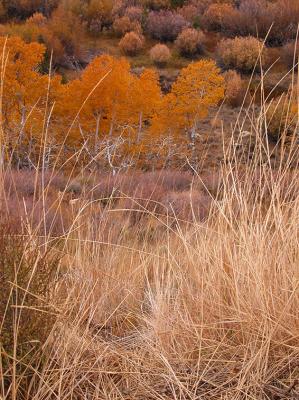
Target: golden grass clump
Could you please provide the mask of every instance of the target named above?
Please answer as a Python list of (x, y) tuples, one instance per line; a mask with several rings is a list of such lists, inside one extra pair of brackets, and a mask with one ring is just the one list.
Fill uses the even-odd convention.
[[(245, 117), (250, 119), (251, 132), (243, 132), (244, 121), (237, 120), (230, 137), (230, 145), (225, 149), (224, 160), (217, 171), (203, 172), (188, 164), (189, 171), (121, 172), (113, 170), (111, 174), (87, 167), (76, 168), (71, 157), (71, 166), (58, 171), (57, 165), (49, 167), (43, 160), (47, 152), (41, 152), (41, 160), (35, 169), (18, 171), (6, 160), (2, 160), (0, 175), (0, 222), (6, 230), (1, 231), (0, 239), (10, 239), (8, 248), (0, 253), (1, 312), (0, 321), (0, 398), (4, 400), (100, 399), (135, 400), (189, 400), (210, 399), (259, 400), (296, 399), (299, 395), (299, 314), (299, 193), (298, 142), (272, 144), (267, 139), (267, 103), (258, 109), (249, 107)], [(15, 208), (13, 229), (7, 228), (7, 220)], [(249, 147), (242, 147), (245, 140), (249, 141)], [(249, 154), (246, 148), (255, 149)]]
[[(48, 236), (46, 247), (61, 257), (61, 272), (55, 285), (51, 284), (51, 296), (46, 310), (54, 310), (55, 317), (42, 347), (40, 372), (30, 369), (30, 361), (26, 358), (27, 367), (21, 378), (13, 374), (20, 362), (8, 357), (6, 348), (2, 347), (2, 392), (5, 398), (51, 399), (54, 394), (56, 398), (158, 399), (201, 398), (283, 398), (282, 393), (297, 393), (298, 333), (298, 284), (299, 280), (298, 225), (299, 200), (298, 171), (273, 171), (265, 166), (260, 169), (234, 171), (229, 168), (223, 170), (216, 196), (211, 195), (212, 206), (206, 220), (200, 220), (196, 208), (191, 219), (185, 221), (173, 214), (162, 214), (137, 197), (131, 200), (136, 206), (127, 210), (120, 201), (118, 206), (109, 201), (105, 206), (97, 201), (80, 198), (70, 202), (73, 214), (72, 227), (53, 244)], [(210, 193), (199, 176), (192, 182), (204, 191)], [(130, 214), (134, 211), (142, 214), (141, 219), (130, 219)], [(14, 338), (19, 346), (22, 335), (15, 334)], [(17, 298), (8, 296), (12, 303)], [(29, 282), (26, 290), (32, 291)]]

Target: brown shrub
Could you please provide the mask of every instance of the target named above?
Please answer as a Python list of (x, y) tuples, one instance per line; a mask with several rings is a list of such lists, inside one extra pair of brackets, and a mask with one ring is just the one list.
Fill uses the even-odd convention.
[(136, 194), (136, 188), (144, 194), (145, 194), (141, 187), (147, 187), (152, 189), (147, 189), (147, 194), (152, 194), (155, 186), (158, 188), (163, 187), (164, 192), (173, 191), (184, 191), (189, 190), (193, 179), (192, 175), (188, 172), (177, 171), (173, 170), (160, 170), (162, 171), (146, 172), (132, 172), (129, 174), (120, 174), (116, 175), (108, 174), (100, 174), (92, 177), (92, 181), (88, 183), (91, 192), (94, 192), (99, 198), (104, 197), (108, 197), (114, 194), (124, 193), (127, 197), (134, 197)]
[(235, 68), (240, 71), (245, 72), (252, 72), (254, 68), (259, 69), (260, 63), (259, 57), (261, 57), (262, 66), (266, 66), (268, 61), (268, 53), (266, 48), (261, 53), (262, 47), (262, 42), (254, 37), (248, 37), (244, 38), (240, 37), (237, 37), (233, 39), (226, 39), (222, 40), (218, 46), (217, 51), (219, 59), (222, 65), (227, 68)]
[(203, 27), (208, 30), (215, 31), (226, 31), (231, 24), (231, 20), (235, 21), (236, 10), (232, 6), (231, 4), (223, 3), (224, 4), (219, 3), (215, 3), (210, 5), (204, 14), (201, 22)]
[(254, 36), (258, 34), (260, 38), (265, 38), (267, 35), (267, 42), (273, 44), (280, 44), (296, 37), (297, 27), (299, 15), (299, 4), (297, 1), (289, 0), (278, 0), (271, 2), (264, 0), (244, 0), (240, 3), (238, 21), (235, 22), (238, 30), (244, 34)]
[(203, 27), (209, 30), (221, 31), (231, 36), (252, 36), (264, 39), (271, 45), (280, 45), (290, 40), (295, 39), (299, 14), (299, 2), (291, 0), (276, 0), (272, 1), (264, 0), (242, 0), (237, 3), (238, 7), (233, 7), (229, 4), (219, 4), (219, 2), (212, 4), (205, 12), (201, 22)]
[(162, 44), (157, 44), (151, 48), (150, 53), (150, 57), (153, 62), (158, 65), (161, 66), (165, 65), (169, 60), (171, 58), (171, 54), (169, 49), (166, 45)]
[(157, 10), (166, 9), (170, 8), (171, 4), (170, 0), (144, 0), (145, 5), (149, 8), (153, 10)]
[(136, 219), (136, 215), (133, 219), (138, 220), (142, 215), (155, 212), (162, 213), (161, 204), (160, 204), (165, 193), (163, 186), (160, 185), (155, 182), (151, 182), (145, 185), (141, 182), (135, 186), (131, 194), (128, 196), (127, 191), (123, 191), (124, 195), (120, 200), (119, 205), (129, 210), (134, 214), (136, 211), (139, 217)]
[(143, 14), (143, 9), (140, 7), (135, 6), (131, 6), (127, 8), (126, 8), (125, 12), (125, 16), (126, 16), (132, 21), (137, 21), (141, 23)]
[(286, 65), (290, 68), (291, 68), (298, 63), (299, 49), (299, 43), (295, 41), (291, 41), (283, 46), (282, 49), (282, 58)]
[(66, 10), (62, 6), (54, 11), (47, 25), (47, 29), (43, 33), (42, 37), (49, 50), (53, 50), (53, 57), (54, 63), (65, 65), (63, 64), (69, 65), (69, 60), (72, 59), (81, 60), (82, 56), (82, 42), (83, 30), (82, 23), (78, 17), (70, 11)]
[(37, 177), (33, 171), (25, 170), (23, 171), (7, 171), (3, 178), (3, 186), (5, 201), (1, 201), (0, 217), (0, 221), (4, 221), (9, 217), (12, 226), (16, 227), (16, 233), (19, 233), (23, 227), (23, 222), (31, 230), (41, 234), (57, 236), (63, 235), (69, 229), (70, 217), (69, 209), (59, 196), (59, 192), (63, 192), (67, 186), (67, 179), (61, 175), (49, 171), (44, 174), (43, 179), (40, 172)]
[[(11, 367), (13, 357), (23, 361), (17, 364), (16, 371), (17, 375), (25, 374), (28, 378), (34, 368), (28, 369), (27, 363), (32, 362), (44, 344), (55, 322), (55, 317), (52, 310), (47, 306), (56, 273), (59, 267), (59, 261), (57, 256), (42, 253), (38, 247), (34, 248), (33, 243), (29, 244), (23, 235), (15, 235), (11, 228), (11, 220), (0, 223), (0, 250), (1, 254), (0, 261), (0, 331), (1, 353), (1, 367), (5, 381), (8, 385), (12, 377), (8, 372)], [(24, 397), (19, 392), (17, 398)], [(35, 364), (40, 365), (41, 360)], [(23, 387), (26, 380), (24, 378)]]
[(232, 106), (236, 107), (241, 105), (244, 99), (245, 93), (244, 87), (241, 76), (236, 71), (232, 70), (228, 70), (224, 75), (226, 89), (225, 90), (225, 97), (226, 103)]
[(126, 33), (131, 32), (141, 33), (141, 26), (139, 22), (137, 21), (132, 21), (128, 16), (124, 16), (119, 18), (116, 18), (113, 24), (113, 29), (116, 35), (121, 36), (125, 35)]
[(45, 16), (41, 13), (40, 12), (36, 12), (29, 18), (28, 18), (26, 22), (29, 23), (34, 24), (38, 26), (42, 26), (46, 24), (47, 20)]
[(197, 221), (201, 221), (207, 219), (211, 205), (211, 197), (198, 191), (191, 190), (193, 191), (175, 192), (170, 192), (164, 197), (163, 202), (167, 210), (169, 215), (182, 220), (186, 220), (186, 221), (195, 219)]
[(178, 8), (178, 13), (183, 16), (185, 20), (192, 24), (196, 23), (200, 15), (199, 8), (194, 4), (187, 4), (185, 5), (179, 9)]
[(205, 39), (205, 36), (203, 32), (192, 28), (188, 28), (188, 29), (183, 30), (179, 35), (175, 42), (176, 46), (181, 54), (187, 56), (192, 56), (198, 53), (202, 52)]
[(298, 108), (295, 100), (284, 95), (274, 100), (267, 108), (266, 114), (267, 124), (267, 134), (270, 138), (276, 142), (282, 139), (287, 140), (295, 135), (299, 136), (298, 133)]
[(147, 21), (147, 30), (150, 35), (154, 38), (163, 41), (171, 41), (175, 40), (180, 32), (189, 25), (187, 21), (180, 14), (170, 11), (165, 10), (157, 12), (154, 11), (150, 12)]
[(143, 49), (144, 45), (144, 37), (134, 32), (128, 32), (130, 33), (126, 33), (119, 43), (119, 46), (123, 52), (127, 55), (133, 56), (135, 55)]

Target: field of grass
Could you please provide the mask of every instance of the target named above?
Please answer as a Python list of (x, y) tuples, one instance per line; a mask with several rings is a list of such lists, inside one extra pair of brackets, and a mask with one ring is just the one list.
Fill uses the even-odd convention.
[[(107, 3), (85, 1), (85, 18), (77, 7), (69, 14), (71, 2), (63, 1), (58, 14), (33, 14), (33, 20), (20, 11), (15, 21), (10, 17), (14, 11), (4, 2), (8, 14), (0, 27), (3, 44), (0, 66), (0, 400), (299, 400), (299, 87), (297, 57), (299, 50), (294, 34), (293, 14), (299, 10), (288, 2), (235, 2), (235, 9), (218, 1), (217, 7), (232, 13), (230, 18), (220, 12), (204, 19), (209, 2), (200, 11), (205, 40), (189, 58), (173, 39), (161, 39), (169, 48), (172, 57), (165, 63), (151, 60), (150, 51), (159, 42), (143, 20), (144, 46), (126, 56), (130, 65), (104, 57), (97, 63), (89, 63), (100, 55), (123, 56), (114, 23), (132, 3), (147, 13), (146, 2), (126, 1), (126, 8), (113, 16), (107, 26), (91, 31), (93, 13), (87, 13), (87, 6)], [(272, 12), (276, 37), (269, 31), (270, 40), (265, 36), (266, 47), (259, 44), (257, 55), (249, 55), (252, 46), (245, 51), (243, 46), (256, 40), (248, 36), (259, 9), (259, 31), (270, 18), (264, 10)], [(245, 33), (233, 64), (225, 63), (218, 47), (222, 40)], [(156, 69), (158, 78), (141, 81), (143, 68)], [(7, 35), (19, 34), (27, 40), (11, 47)], [(183, 70), (185, 85), (180, 84), (180, 71), (191, 63), (199, 65), (195, 71)], [(216, 61), (220, 69), (212, 80), (204, 81)], [(36, 40), (47, 44), (46, 58), (38, 43), (29, 48), (27, 43)], [(196, 60), (213, 59), (207, 68)], [(267, 62), (263, 64), (262, 46), (267, 53)], [(277, 22), (288, 29), (280, 34)], [(62, 84), (55, 73), (63, 75)], [(240, 26), (237, 18), (243, 15)]]
[(17, 171), (8, 165), (1, 172), (0, 277), (0, 326), (1, 340), (0, 363), (0, 397), (5, 400), (100, 399), (272, 399), (297, 399), (299, 391), (299, 320), (298, 316), (299, 298), (299, 187), (298, 146), (295, 142), (283, 153), (284, 161), (273, 166), (263, 136), (260, 115), (250, 121), (255, 143), (255, 151), (248, 163), (241, 162), (234, 143), (225, 149), (226, 159), (221, 168), (203, 174), (171, 170), (116, 174), (83, 171), (68, 174), (64, 171), (40, 170)]

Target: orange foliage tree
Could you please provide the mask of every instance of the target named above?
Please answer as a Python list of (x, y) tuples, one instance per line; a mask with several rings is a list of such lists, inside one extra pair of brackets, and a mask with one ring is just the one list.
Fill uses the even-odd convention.
[(171, 137), (181, 142), (187, 141), (194, 147), (201, 119), (207, 116), (210, 108), (218, 104), (224, 95), (224, 80), (214, 61), (204, 60), (192, 63), (182, 70), (170, 93), (162, 96), (157, 74), (154, 70), (145, 69), (139, 74), (132, 73), (129, 62), (124, 58), (118, 59), (108, 55), (99, 56), (93, 60), (77, 79), (63, 85), (59, 76), (48, 76), (41, 73), (40, 66), (44, 60), (45, 48), (42, 44), (35, 43), (27, 44), (18, 37), (0, 38), (1, 55), (2, 101), (0, 105), (1, 127), (11, 148), (21, 145), (19, 153), (28, 153), (28, 147), (38, 149), (44, 144), (53, 150), (55, 144), (65, 149), (79, 149), (83, 144), (89, 156), (96, 160), (105, 153), (111, 167), (114, 157), (129, 156), (136, 159), (136, 154), (143, 156), (152, 151), (154, 140), (154, 133), (158, 135), (159, 141)]
[[(161, 107), (154, 120), (152, 128), (156, 134), (167, 134), (168, 136), (180, 141), (186, 140), (191, 146), (193, 152), (195, 149), (195, 144), (198, 133), (198, 127), (199, 121), (207, 116), (210, 108), (215, 106), (224, 98), (224, 80), (221, 75), (220, 70), (212, 60), (202, 60), (190, 64), (182, 70), (178, 78), (174, 84), (170, 93), (164, 96)], [(182, 135), (183, 131), (187, 135)]]
[(2, 84), (1, 111), (1, 128), (6, 137), (6, 143), (11, 143), (15, 148), (18, 143), (36, 142), (41, 139), (44, 122), (46, 117), (46, 109), (51, 109), (52, 105), (58, 96), (60, 85), (60, 77), (56, 76), (49, 79), (49, 77), (41, 74), (38, 70), (44, 58), (45, 48), (42, 44), (34, 43), (28, 44), (17, 37), (6, 38), (0, 37), (1, 77)]
[(84, 143), (94, 155), (97, 155), (101, 146), (101, 142), (121, 137), (133, 146), (140, 141), (144, 126), (148, 124), (153, 115), (156, 108), (156, 104), (160, 99), (160, 90), (156, 74), (152, 71), (146, 70), (138, 77), (130, 72), (130, 65), (125, 58), (117, 59), (107, 55), (102, 55), (93, 60), (78, 79), (74, 80), (64, 87), (64, 94), (56, 109), (60, 117), (66, 119), (65, 123), (72, 127), (68, 142), (73, 144)]
[(197, 62), (191, 63), (185, 68), (181, 72), (177, 80), (173, 85), (171, 92), (164, 97), (162, 107), (158, 115), (155, 120), (155, 126), (160, 130), (170, 129), (174, 134), (185, 130), (190, 134), (194, 134), (196, 130), (199, 121), (207, 116), (210, 108), (217, 105), (224, 97), (224, 80), (221, 75), (220, 70), (212, 60), (202, 60)]

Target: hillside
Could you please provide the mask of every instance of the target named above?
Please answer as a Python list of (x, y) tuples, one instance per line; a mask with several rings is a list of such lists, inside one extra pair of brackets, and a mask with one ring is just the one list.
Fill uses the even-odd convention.
[(299, 142), (298, 37), (299, 5), (298, 0), (0, 0), (0, 400), (299, 400)]

